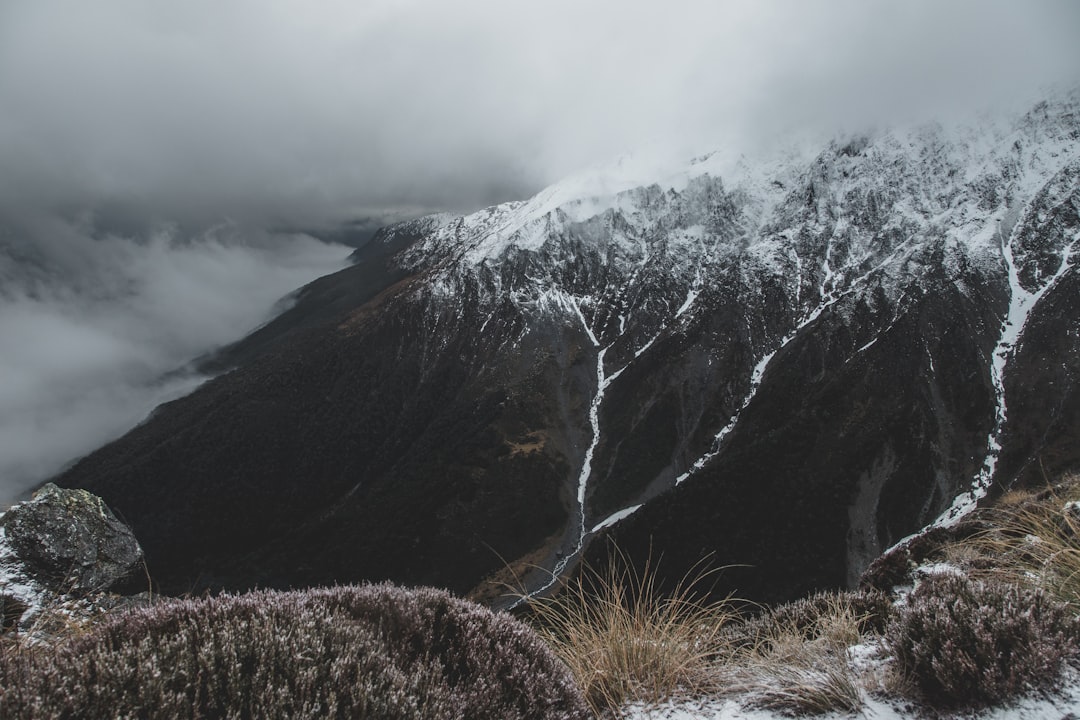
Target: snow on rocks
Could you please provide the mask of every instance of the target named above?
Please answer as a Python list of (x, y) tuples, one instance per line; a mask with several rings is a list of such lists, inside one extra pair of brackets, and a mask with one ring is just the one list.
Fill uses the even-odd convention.
[(50, 483), (37, 491), (32, 499), (15, 505), (0, 515), (0, 598), (4, 598), (5, 606), (22, 608), (18, 617), (5, 617), (13, 625), (22, 626), (32, 622), (42, 611), (97, 597), (118, 586), (135, 573), (141, 571), (142, 550), (129, 528), (118, 520), (99, 498), (86, 491), (60, 488)]
[[(793, 144), (767, 157), (748, 158), (727, 149), (672, 163), (670, 155), (644, 153), (552, 185), (528, 200), (503, 204), (460, 217), (431, 220), (431, 230), (405, 254), (405, 263), (434, 269), (433, 294), (455, 303), (467, 292), (476, 295), (489, 320), (497, 308), (512, 307), (524, 318), (521, 333), (528, 332), (530, 316), (542, 314), (567, 328), (583, 327), (597, 361), (597, 388), (587, 409), (591, 439), (577, 474), (578, 531), (585, 536), (592, 454), (601, 444), (600, 409), (607, 389), (628, 365), (715, 311), (719, 294), (746, 307), (745, 342), (749, 363), (726, 381), (742, 395), (730, 399), (726, 417), (710, 417), (707, 429), (688, 423), (686, 451), (669, 469), (673, 484), (681, 483), (717, 457), (785, 349), (830, 314), (867, 310), (879, 323), (852, 348), (851, 358), (870, 350), (902, 317), (906, 292), (918, 294), (925, 275), (939, 267), (976, 301), (983, 302), (983, 283), (1010, 295), (986, 369), (998, 405), (980, 472), (939, 522), (953, 522), (969, 510), (993, 477), (1007, 415), (1003, 377), (1027, 319), (1041, 298), (1073, 267), (1072, 244), (1060, 248), (1057, 265), (1032, 278), (1028, 261), (1012, 234), (1020, 209), (1030, 205), (1076, 156), (1071, 120), (1080, 99), (1067, 96), (1017, 119), (895, 129), (842, 141)], [(768, 301), (786, 307), (763, 307), (761, 287), (777, 288)], [(927, 347), (927, 368), (934, 375), (934, 358)]]

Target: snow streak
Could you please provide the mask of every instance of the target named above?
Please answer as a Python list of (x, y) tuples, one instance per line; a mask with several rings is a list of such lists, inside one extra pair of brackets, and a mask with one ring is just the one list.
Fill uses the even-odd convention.
[(544, 592), (553, 586), (572, 561), (582, 552), (587, 535), (599, 528), (588, 529), (586, 525), (586, 497), (589, 480), (592, 474), (592, 461), (601, 437), (599, 413), (608, 387), (621, 375), (628, 365), (609, 375), (605, 375), (605, 357), (607, 352), (622, 334), (624, 325), (620, 326), (620, 333), (612, 343), (603, 347), (581, 310), (581, 300), (576, 297), (560, 292), (560, 304), (573, 311), (593, 346), (598, 350), (596, 364), (597, 389), (589, 407), (589, 418), (592, 435), (590, 443), (586, 450), (577, 482), (577, 492), (576, 496), (578, 505), (577, 537), (572, 548), (564, 552), (551, 570), (551, 578), (546, 584), (523, 597), (516, 605)]
[(957, 496), (949, 507), (933, 522), (932, 526), (948, 527), (956, 523), (974, 508), (979, 500), (986, 495), (995, 472), (1002, 447), (1001, 442), (1007, 419), (1007, 407), (1004, 382), (1006, 368), (1018, 346), (1023, 331), (1033, 309), (1041, 299), (1072, 267), (1071, 259), (1076, 245), (1080, 240), (1079, 232), (1061, 252), (1061, 261), (1055, 273), (1034, 292), (1028, 291), (1020, 282), (1020, 271), (1014, 255), (1014, 245), (1017, 235), (1024, 224), (1022, 217), (1007, 238), (999, 231), (1002, 258), (1005, 265), (1010, 291), (1010, 303), (1002, 322), (1000, 336), (992, 355), (990, 373), (996, 399), (995, 422), (987, 441), (985, 461), (973, 480), (971, 490)]
[[(822, 266), (822, 280), (819, 290), (820, 301), (814, 309), (805, 315), (774, 349), (759, 359), (751, 373), (749, 391), (726, 425), (714, 437), (710, 449), (703, 455), (685, 472), (675, 479), (676, 486), (700, 470), (720, 452), (724, 438), (734, 429), (743, 411), (749, 406), (761, 385), (764, 375), (775, 356), (788, 345), (807, 327), (815, 322), (823, 312), (856, 290), (862, 283), (894, 261), (907, 246), (906, 242), (897, 247), (886, 259), (847, 284), (843, 291), (838, 291), (846, 273), (856, 267), (858, 263), (848, 263), (837, 274), (831, 269), (832, 240), (827, 247)], [(796, 277), (796, 288), (801, 284), (801, 277)], [(801, 276), (801, 261), (797, 266)]]

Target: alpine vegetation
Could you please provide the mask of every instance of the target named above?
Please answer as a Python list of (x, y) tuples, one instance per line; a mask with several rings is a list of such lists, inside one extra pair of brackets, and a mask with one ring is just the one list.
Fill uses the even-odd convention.
[(991, 513), (992, 523), (952, 549), (957, 562), (968, 565), (973, 573), (1002, 577), (1010, 582), (1034, 586), (1047, 592), (1058, 601), (1080, 610), (1080, 502), (1080, 478), (1070, 475), (1052, 488), (1039, 492), (1028, 490), (1015, 490), (1005, 495)]
[(885, 641), (896, 657), (901, 672), (913, 681), (930, 703), (948, 706), (977, 706), (998, 703), (1032, 689), (1046, 686), (1057, 678), (1066, 660), (1077, 655), (1079, 632), (1074, 614), (1065, 606), (1052, 600), (1043, 592), (995, 581), (971, 580), (958, 573), (944, 572), (931, 575), (919, 584), (887, 632)]
[(121, 616), (84, 635), (47, 650), (24, 648), (0, 653), (0, 717), (64, 718), (81, 717), (149, 718), (364, 718), (368, 720), (584, 720), (591, 716), (566, 667), (528, 627), (514, 619), (432, 589), (407, 590), (386, 584), (288, 592), (264, 592), (168, 602)]
[(728, 717), (734, 710), (785, 716), (886, 712), (890, 716), (967, 717), (978, 711), (996, 712), (1004, 708), (1022, 717), (1065, 717), (1080, 707), (1076, 684), (1080, 646), (1080, 624), (1067, 578), (1080, 541), (1073, 525), (1077, 480), (1068, 477), (1050, 489), (1013, 491), (952, 527), (933, 527), (891, 550), (865, 574), (860, 590), (824, 592), (755, 612), (745, 601), (710, 603), (685, 579), (671, 595), (659, 573), (637, 574), (623, 554), (584, 572), (553, 599), (532, 601), (538, 627), (571, 668), (594, 711), (603, 718)]
[(708, 573), (685, 577), (672, 592), (660, 593), (654, 563), (641, 572), (616, 559), (601, 572), (586, 568), (554, 598), (529, 600), (537, 629), (572, 670), (592, 710), (599, 716), (617, 715), (622, 707), (632, 702), (658, 703), (673, 697), (706, 695), (720, 692), (722, 679), (716, 659), (728, 655), (727, 626), (738, 615), (731, 600), (709, 601), (702, 587)]
[(747, 705), (790, 715), (822, 714), (835, 711), (858, 712), (863, 706), (861, 679), (851, 660), (851, 648), (882, 629), (894, 610), (888, 597), (878, 591), (822, 593), (771, 609), (733, 628), (732, 639), (735, 649), (727, 672), (726, 692), (744, 696)]

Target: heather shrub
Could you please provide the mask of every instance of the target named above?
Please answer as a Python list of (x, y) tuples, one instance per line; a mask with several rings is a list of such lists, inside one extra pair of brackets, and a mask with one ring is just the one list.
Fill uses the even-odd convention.
[(729, 653), (724, 633), (725, 625), (736, 617), (730, 601), (710, 601), (699, 589), (708, 573), (683, 579), (669, 594), (658, 591), (654, 565), (638, 571), (617, 555), (599, 572), (588, 567), (554, 598), (531, 600), (532, 623), (572, 670), (592, 710), (599, 716), (617, 716), (628, 703), (656, 704), (675, 697), (705, 695), (719, 691), (721, 680), (718, 661)]
[(565, 667), (530, 629), (518, 621), (435, 590), (406, 590), (386, 585), (289, 592), (268, 592), (171, 602), (128, 613), (85, 635), (44, 651), (30, 648), (0, 656), (0, 717), (67, 718), (98, 717), (133, 718), (363, 718), (373, 720), (427, 720), (470, 718), (481, 720), (589, 718), (588, 709)]
[(1078, 638), (1076, 619), (1065, 606), (1050, 599), (1044, 592), (994, 580), (972, 580), (958, 573), (933, 574), (919, 584), (886, 632), (886, 644), (895, 656), (899, 671), (915, 685), (930, 702), (945, 706), (976, 706), (994, 704), (1025, 691), (1052, 683), (1065, 661), (1076, 655)]
[(933, 559), (938, 558), (952, 546), (978, 531), (978, 523), (969, 518), (951, 528), (929, 527), (914, 537), (887, 551), (872, 562), (860, 578), (860, 589), (892, 593), (899, 586), (907, 585), (912, 582), (915, 569)]

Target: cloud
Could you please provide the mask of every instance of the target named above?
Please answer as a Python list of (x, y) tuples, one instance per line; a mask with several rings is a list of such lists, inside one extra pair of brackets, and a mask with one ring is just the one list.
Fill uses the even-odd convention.
[(402, 206), (467, 208), (524, 194), (570, 171), (662, 137), (730, 137), (761, 129), (984, 102), (1031, 91), (1046, 82), (1075, 79), (1080, 55), (1074, 36), (1080, 12), (1071, 0), (915, 2), (837, 0), (828, 3), (691, 1), (651, 2), (464, 2), (290, 0), (166, 3), (114, 0), (96, 2), (8, 0), (0, 12), (0, 196), (14, 202), (84, 203), (86, 196), (159, 209), (166, 216), (211, 212), (315, 221)]
[[(189, 236), (166, 226), (139, 238), (94, 235), (94, 227), (53, 221), (35, 230), (70, 252), (52, 255), (38, 252), (33, 261), (0, 255), (0, 336), (5, 350), (0, 355), (0, 507), (69, 462), (129, 429), (158, 404), (190, 391), (205, 378), (176, 370), (191, 358), (239, 337), (266, 319), (283, 296), (314, 278), (343, 266), (348, 249), (301, 235), (275, 235), (227, 224)], [(56, 261), (66, 257), (71, 266)]]
[(0, 8), (0, 482), (19, 489), (137, 421), (158, 401), (191, 385), (162, 384), (160, 375), (261, 322), (279, 296), (337, 265), (346, 251), (273, 228), (329, 229), (342, 221), (392, 217), (439, 209), (466, 210), (532, 193), (550, 181), (642, 146), (663, 144), (751, 146), (793, 129), (824, 129), (938, 115), (998, 103), (1024, 103), (1048, 83), (1080, 83), (1080, 5), (1073, 0), (827, 1), (642, 0), (520, 2), (516, 0), (230, 0), (151, 3), (140, 0), (3, 0)]

